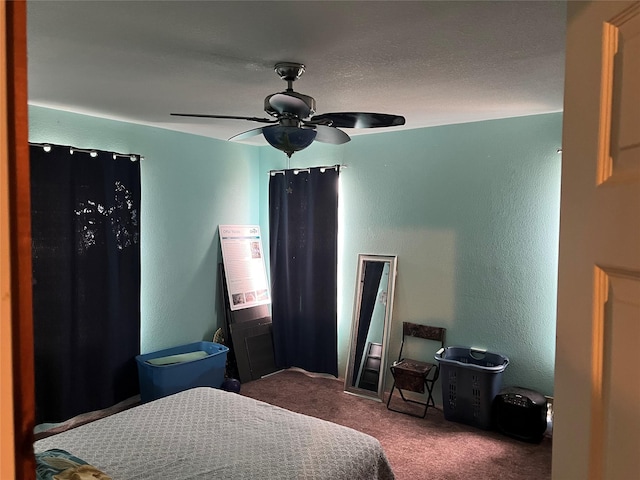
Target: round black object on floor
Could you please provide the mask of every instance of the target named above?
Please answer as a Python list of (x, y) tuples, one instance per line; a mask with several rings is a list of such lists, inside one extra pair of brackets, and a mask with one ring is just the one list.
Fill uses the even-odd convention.
[(239, 380), (232, 378), (226, 378), (223, 382), (221, 386), (222, 389), (229, 392), (238, 393), (240, 392), (241, 384)]

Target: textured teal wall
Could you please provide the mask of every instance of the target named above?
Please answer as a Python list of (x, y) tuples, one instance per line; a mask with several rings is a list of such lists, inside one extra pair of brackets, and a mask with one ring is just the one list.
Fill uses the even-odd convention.
[[(359, 136), (343, 146), (315, 144), (292, 157), (291, 167), (342, 164), (340, 201), (339, 306), (339, 372), (345, 371), (355, 286), (357, 253), (398, 255), (398, 275), (390, 356), (397, 356), (403, 320), (447, 326), (449, 345), (474, 346), (510, 356), (511, 362), (504, 375), (505, 383), (531, 387), (549, 395), (553, 393), (557, 256), (560, 192), (560, 148), (562, 114), (545, 115)], [(141, 246), (142, 250), (142, 352), (209, 338), (222, 318), (216, 272), (219, 256), (218, 223), (262, 224), (264, 248), (268, 250), (268, 170), (287, 168), (286, 155), (273, 149), (226, 142), (165, 130), (36, 107), (30, 107), (30, 140), (142, 154)]]
[(260, 148), (132, 124), (31, 106), (29, 140), (143, 155), (145, 159), (141, 164), (141, 295), (142, 353), (201, 340), (211, 340), (218, 321), (222, 321), (217, 278), (217, 266), (220, 258), (217, 228), (218, 224), (258, 224), (258, 165)]
[[(561, 113), (360, 136), (340, 147), (315, 144), (292, 157), (291, 168), (339, 163), (347, 166), (341, 173), (341, 244), (339, 267), (342, 294), (339, 303), (339, 370), (344, 373), (353, 306), (357, 253), (398, 255), (398, 277), (389, 358), (397, 357), (403, 320), (447, 327), (447, 344), (481, 348), (510, 357), (510, 364), (503, 376), (504, 383), (537, 389), (547, 395), (552, 395), (555, 348), (555, 321), (560, 192), (560, 148), (562, 117)], [(267, 202), (268, 170), (287, 166), (285, 155), (272, 149), (261, 150), (260, 211), (263, 235), (268, 231)]]

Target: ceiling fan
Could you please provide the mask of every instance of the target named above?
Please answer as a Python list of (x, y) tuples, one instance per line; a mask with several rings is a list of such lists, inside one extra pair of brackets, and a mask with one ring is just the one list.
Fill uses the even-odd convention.
[(405, 123), (404, 116), (378, 113), (352, 112), (340, 112), (315, 115), (316, 103), (313, 97), (294, 91), (292, 85), (306, 70), (303, 64), (288, 62), (279, 62), (274, 68), (277, 75), (288, 83), (285, 91), (268, 95), (264, 101), (264, 110), (271, 118), (200, 114), (170, 113), (174, 116), (227, 119), (238, 119), (270, 124), (272, 125), (252, 129), (231, 137), (229, 140), (243, 140), (256, 135), (262, 134), (270, 145), (284, 152), (290, 158), (294, 152), (302, 150), (315, 141), (333, 144), (342, 144), (351, 140), (348, 134), (338, 128), (373, 128), (399, 126)]

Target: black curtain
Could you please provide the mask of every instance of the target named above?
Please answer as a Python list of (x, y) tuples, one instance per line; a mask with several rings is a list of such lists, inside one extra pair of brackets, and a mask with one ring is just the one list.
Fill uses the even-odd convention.
[(140, 258), (139, 235), (140, 193), (140, 162), (98, 151), (95, 157), (86, 152), (71, 152), (69, 147), (53, 146), (48, 154), (39, 145), (30, 148), (31, 170), (32, 249), (33, 259), (33, 293), (36, 411), (36, 422), (58, 422), (86, 412), (111, 406), (138, 393), (137, 370), (134, 357), (140, 352)]
[(313, 372), (331, 374), (338, 377), (337, 360), (337, 224), (339, 168), (313, 168), (299, 171), (289, 170), (271, 176), (269, 187), (269, 209), (271, 286), (272, 292), (272, 323), (276, 365), (281, 368), (298, 367)]
[(385, 262), (379, 262), (369, 261), (365, 263), (365, 268), (363, 274), (363, 278), (359, 279), (363, 284), (361, 298), (361, 304), (358, 324), (357, 339), (355, 357), (358, 362), (362, 357), (376, 301), (385, 264)]

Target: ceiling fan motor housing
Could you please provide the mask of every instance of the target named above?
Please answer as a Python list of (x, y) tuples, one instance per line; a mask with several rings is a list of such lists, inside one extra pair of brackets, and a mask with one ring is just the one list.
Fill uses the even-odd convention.
[(267, 96), (264, 101), (264, 108), (265, 112), (274, 117), (295, 117), (299, 119), (304, 119), (314, 114), (316, 110), (316, 103), (313, 97), (298, 92), (290, 91), (287, 91), (279, 93), (273, 94)]

